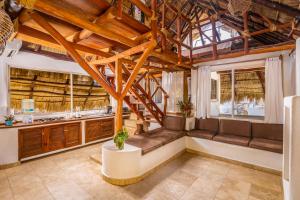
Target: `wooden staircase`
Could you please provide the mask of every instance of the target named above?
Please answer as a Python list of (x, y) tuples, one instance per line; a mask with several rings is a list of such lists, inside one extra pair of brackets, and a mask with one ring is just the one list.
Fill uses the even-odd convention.
[[(135, 79), (129, 90), (129, 94), (133, 95), (138, 102), (142, 104), (145, 108), (157, 122), (161, 125), (162, 125), (162, 121), (165, 114), (156, 104), (152, 99), (152, 96), (148, 94), (145, 90), (140, 84), (139, 82), (142, 80), (141, 77), (137, 77), (136, 81)], [(124, 100), (128, 106), (138, 117), (138, 118), (143, 120), (143, 121), (147, 120), (143, 113), (139, 111), (137, 105), (131, 102), (129, 96), (125, 96)], [(130, 72), (124, 65), (122, 65), (122, 69), (123, 71), (122, 76), (123, 82), (127, 82), (129, 78), (131, 73)], [(109, 65), (110, 68), (112, 72), (115, 72), (115, 68), (113, 65)], [(111, 86), (115, 88), (114, 84), (111, 81)], [(104, 76), (106, 75), (102, 73), (105, 71), (101, 71), (102, 75)]]

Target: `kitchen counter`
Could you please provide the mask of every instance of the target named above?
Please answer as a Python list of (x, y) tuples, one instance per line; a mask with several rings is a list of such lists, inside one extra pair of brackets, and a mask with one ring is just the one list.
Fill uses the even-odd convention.
[[(54, 124), (58, 124), (71, 122), (75, 122), (85, 120), (99, 119), (109, 118), (114, 118), (115, 115), (113, 114), (100, 114), (98, 115), (91, 115), (83, 116), (79, 118), (61, 119), (61, 118), (54, 120), (45, 121), (41, 120), (34, 120), (34, 122), (29, 124), (28, 124), (21, 122), (17, 122), (12, 125), (14, 126), (6, 126), (4, 123), (0, 124), (0, 129), (17, 128), (27, 127), (34, 126), (49, 125)], [(129, 116), (129, 112), (128, 114), (123, 114), (123, 117), (127, 117)]]
[[(13, 166), (23, 161), (33, 159), (44, 156), (95, 143), (112, 139), (114, 132), (114, 120), (115, 114), (109, 115), (87, 115), (80, 118), (64, 119), (56, 117), (57, 120), (48, 121), (36, 120), (33, 124), (16, 123), (12, 126), (5, 126), (4, 124), (0, 125), (0, 169), (9, 166)], [(128, 118), (130, 114), (126, 113), (122, 118)]]

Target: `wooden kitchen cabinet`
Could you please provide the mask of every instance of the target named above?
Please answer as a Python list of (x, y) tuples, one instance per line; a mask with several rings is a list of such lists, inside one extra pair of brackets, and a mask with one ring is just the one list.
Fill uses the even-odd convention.
[(81, 122), (77, 122), (68, 124), (51, 125), (42, 127), (21, 129), (19, 131), (19, 159), (41, 154), (69, 147), (76, 146), (81, 144)]
[(80, 145), (82, 143), (81, 128), (81, 122), (77, 123), (68, 124), (64, 126), (65, 140), (65, 147), (70, 147)]
[(45, 145), (43, 128), (31, 128), (29, 129), (25, 129), (19, 130), (19, 158), (23, 158), (32, 156), (40, 154), (44, 152), (45, 150)]
[(45, 127), (44, 130), (45, 136), (47, 137), (46, 142), (47, 140), (47, 151), (53, 151), (57, 150), (62, 149), (65, 147), (65, 143), (64, 126), (62, 125), (53, 126)]
[(94, 141), (111, 137), (114, 135), (114, 119), (97, 119), (99, 120), (94, 120), (86, 121), (85, 135), (85, 139), (86, 143)]
[(93, 141), (99, 140), (101, 135), (101, 125), (100, 120), (92, 120), (90, 121), (86, 121), (86, 125), (85, 138), (85, 142), (87, 143)]

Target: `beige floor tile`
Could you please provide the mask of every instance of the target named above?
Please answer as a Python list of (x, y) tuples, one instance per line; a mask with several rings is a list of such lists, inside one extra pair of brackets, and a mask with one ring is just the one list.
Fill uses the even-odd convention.
[(188, 187), (183, 184), (176, 181), (170, 179), (166, 179), (155, 187), (155, 189), (156, 189), (171, 197), (173, 197), (175, 199), (180, 199), (188, 188)]
[(177, 171), (170, 176), (170, 179), (178, 182), (179, 183), (180, 183), (188, 187), (192, 185), (193, 183), (197, 178), (197, 177), (189, 173), (182, 170), (179, 170)]
[(147, 200), (174, 200), (174, 197), (171, 196), (165, 193), (158, 190), (155, 190), (149, 194), (144, 198), (142, 199)]
[(91, 160), (89, 156), (94, 155), (101, 156), (101, 145), (97, 144), (82, 148), (27, 162), (19, 166), (13, 168), (0, 171), (0, 199), (6, 199), (29, 200), (41, 199), (46, 200), (50, 199), (61, 200), (69, 199), (118, 200), (143, 200), (141, 199), (154, 200), (230, 200), (282, 200), (281, 181), (282, 177), (236, 165), (235, 165), (189, 153), (183, 154), (140, 182), (129, 186), (123, 187), (116, 186), (109, 184), (102, 179), (101, 174), (101, 165)]
[(248, 199), (251, 187), (251, 183), (246, 182), (238, 180), (226, 178), (226, 179), (223, 180), (223, 184), (222, 185), (218, 191), (215, 198), (217, 200), (246, 200)]
[(63, 181), (59, 180), (61, 181), (57, 181), (49, 182), (45, 184), (47, 188), (55, 199), (59, 199), (70, 200), (68, 199), (77, 200), (88, 200), (92, 199), (92, 196), (91, 196), (85, 191), (75, 183), (67, 180)]
[(252, 184), (250, 192), (250, 197), (255, 198), (261, 200), (283, 200), (282, 193), (268, 188), (267, 187), (263, 187), (256, 185)]

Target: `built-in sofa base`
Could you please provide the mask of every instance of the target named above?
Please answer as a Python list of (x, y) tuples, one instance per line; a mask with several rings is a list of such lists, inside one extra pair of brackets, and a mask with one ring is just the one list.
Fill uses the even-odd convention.
[(276, 174), (281, 174), (282, 166), (282, 154), (246, 147), (225, 143), (221, 143), (216, 141), (198, 138), (188, 136), (184, 136), (160, 147), (146, 154), (142, 154), (142, 149), (133, 145), (125, 144), (125, 149), (121, 151), (116, 149), (112, 141), (106, 142), (102, 147), (102, 171), (103, 179), (108, 182), (115, 185), (128, 185), (136, 183), (142, 180), (149, 175), (171, 160), (175, 158), (183, 152), (197, 153), (203, 156), (213, 157), (213, 158), (259, 170), (269, 172)]

